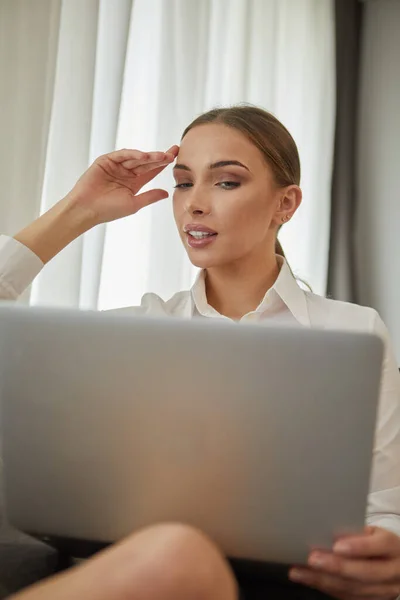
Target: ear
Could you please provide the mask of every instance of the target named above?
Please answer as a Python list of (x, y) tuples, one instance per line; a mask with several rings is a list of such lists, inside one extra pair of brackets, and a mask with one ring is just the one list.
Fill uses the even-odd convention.
[(295, 185), (292, 185), (285, 188), (282, 188), (279, 193), (277, 209), (274, 216), (273, 221), (276, 227), (279, 227), (291, 219), (300, 205), (302, 200), (302, 192), (299, 186)]

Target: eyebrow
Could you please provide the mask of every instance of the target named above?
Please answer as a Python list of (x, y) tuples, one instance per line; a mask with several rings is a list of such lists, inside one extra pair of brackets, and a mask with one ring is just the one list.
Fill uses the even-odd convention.
[[(249, 171), (248, 167), (236, 160), (222, 160), (224, 161), (220, 161), (210, 164), (209, 167), (210, 170), (232, 165), (235, 166), (239, 166)], [(186, 165), (177, 163), (174, 167), (174, 171), (176, 169), (188, 171), (191, 171), (190, 167)]]

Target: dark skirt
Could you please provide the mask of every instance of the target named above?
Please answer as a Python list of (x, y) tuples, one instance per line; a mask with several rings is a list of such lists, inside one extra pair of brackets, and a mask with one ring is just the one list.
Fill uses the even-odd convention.
[(326, 600), (331, 597), (309, 588), (292, 583), (288, 578), (288, 567), (284, 565), (274, 565), (249, 561), (245, 561), (231, 560), (230, 562), (238, 582), (240, 593), (239, 600)]

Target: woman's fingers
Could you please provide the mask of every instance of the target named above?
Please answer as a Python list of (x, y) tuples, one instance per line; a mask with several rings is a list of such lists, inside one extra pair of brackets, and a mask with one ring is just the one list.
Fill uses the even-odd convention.
[(135, 168), (135, 173), (141, 174), (150, 170), (156, 166), (165, 166), (171, 163), (175, 160), (179, 150), (179, 147), (175, 145), (168, 150), (164, 153), (158, 152), (152, 152), (148, 153), (147, 157), (144, 162), (135, 166), (129, 166), (125, 163), (123, 163), (126, 168)]
[(316, 572), (322, 572), (341, 577), (347, 579), (365, 583), (393, 582), (397, 580), (400, 582), (400, 559), (373, 559), (365, 560), (344, 558), (340, 556), (329, 553), (317, 552), (313, 552), (309, 559), (309, 566)]
[(295, 582), (317, 589), (336, 598), (348, 597), (373, 598), (395, 598), (400, 592), (400, 585), (390, 583), (376, 584), (367, 584), (356, 581), (348, 580), (331, 574), (314, 572), (311, 569), (293, 569), (290, 573), (290, 579)]
[(164, 167), (164, 168), (173, 162), (174, 158), (170, 158), (169, 159), (168, 154), (166, 159), (159, 162), (153, 162), (145, 164), (142, 164), (132, 169), (134, 171), (135, 175), (140, 176), (147, 172), (151, 171), (160, 167)]
[(400, 557), (400, 539), (397, 535), (382, 528), (375, 527), (371, 529), (369, 535), (358, 536), (342, 538), (336, 542), (333, 548), (333, 553), (345, 557), (360, 558), (399, 557)]
[[(156, 151), (154, 152), (144, 152), (132, 149), (126, 149), (118, 150), (102, 156), (98, 158), (96, 162), (103, 166), (108, 172), (112, 173), (112, 164), (121, 166), (129, 172), (135, 177), (139, 176), (144, 180), (140, 182), (141, 186), (154, 177), (166, 167), (174, 161), (179, 151), (179, 147), (175, 145), (165, 152)], [(149, 177), (142, 178), (149, 172)]]
[(148, 153), (133, 149), (120, 149), (122, 150), (117, 150), (106, 154), (99, 157), (98, 159), (108, 158), (116, 163), (121, 163), (128, 160), (145, 161), (149, 155)]
[(305, 567), (292, 569), (289, 575), (291, 580), (317, 589), (333, 596), (338, 599), (350, 600), (352, 597), (389, 599), (397, 597), (400, 593), (400, 538), (391, 532), (375, 527), (368, 527), (362, 535), (343, 537), (334, 544), (333, 552), (313, 551), (309, 558), (309, 567)]
[(134, 204), (135, 213), (145, 207), (164, 199), (168, 198), (169, 195), (167, 191), (162, 189), (154, 189), (142, 193), (134, 197), (134, 201), (135, 205)]
[(168, 193), (164, 190), (151, 190), (139, 195), (137, 195), (140, 190), (166, 168), (170, 164), (174, 161), (179, 150), (178, 146), (173, 146), (166, 152), (151, 152), (145, 153), (138, 150), (122, 149), (99, 157), (95, 162), (101, 170), (93, 171), (96, 173), (104, 172), (107, 177), (107, 182), (116, 182), (120, 185), (118, 186), (128, 188), (135, 198), (128, 205), (124, 205), (124, 216), (127, 209), (129, 215), (138, 211), (143, 207), (168, 197)]
[(178, 145), (174, 145), (166, 151), (166, 153), (171, 154), (173, 154), (176, 159), (177, 156), (179, 151), (179, 147)]
[(167, 164), (173, 161), (177, 156), (179, 148), (176, 144), (165, 152), (158, 151), (150, 152), (144, 152), (132, 149), (124, 149), (112, 152), (99, 158), (108, 158), (114, 162), (121, 164), (128, 169), (133, 169), (143, 165), (147, 165), (153, 163), (159, 163), (164, 162)]
[[(148, 183), (153, 179), (166, 168), (167, 165), (163, 165), (159, 166), (156, 164), (151, 168), (146, 171), (148, 172), (144, 172), (140, 174), (140, 186), (139, 190), (141, 188)], [(136, 177), (138, 174), (135, 173)]]
[(171, 162), (175, 159), (172, 155), (168, 155), (162, 152), (153, 152), (145, 154), (145, 157), (137, 158), (139, 159), (134, 158), (122, 161), (121, 164), (127, 169), (136, 169), (148, 165), (160, 163), (164, 162), (166, 163)]

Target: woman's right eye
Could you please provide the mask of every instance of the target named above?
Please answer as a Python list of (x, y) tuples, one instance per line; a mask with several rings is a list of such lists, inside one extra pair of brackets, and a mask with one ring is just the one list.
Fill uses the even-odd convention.
[(173, 187), (176, 189), (185, 189), (192, 186), (194, 184), (190, 183), (180, 183), (182, 184), (177, 184)]

